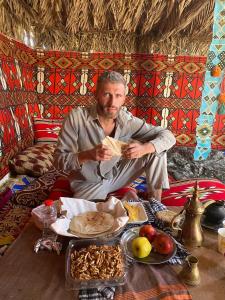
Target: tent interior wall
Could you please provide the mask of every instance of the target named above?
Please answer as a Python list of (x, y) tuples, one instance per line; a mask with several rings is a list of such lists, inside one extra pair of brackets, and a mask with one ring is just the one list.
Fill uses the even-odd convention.
[[(198, 56), (175, 56), (152, 54), (136, 54), (69, 52), (34, 50), (19, 42), (0, 35), (0, 107), (1, 139), (0, 156), (2, 177), (6, 172), (8, 160), (17, 152), (32, 144), (33, 140), (32, 120), (34, 116), (48, 118), (63, 118), (74, 107), (81, 105), (87, 105), (93, 102), (96, 82), (99, 75), (103, 70), (114, 69), (125, 74), (128, 85), (127, 106), (134, 114), (156, 125), (166, 126), (173, 131), (177, 139), (177, 144), (195, 147), (196, 122), (201, 104), (201, 95), (205, 69), (206, 58)], [(218, 116), (215, 123), (213, 141), (224, 133), (222, 116)], [(219, 149), (223, 148), (224, 144), (214, 143), (213, 147)]]
[[(196, 147), (196, 123), (200, 112), (202, 92), (206, 67), (206, 56), (212, 36), (213, 12), (215, 1), (178, 1), (148, 1), (144, 0), (134, 1), (101, 1), (37, 1), (4, 1), (0, 2), (0, 23), (2, 34), (0, 34), (0, 179), (8, 172), (8, 161), (18, 152), (34, 143), (33, 117), (54, 118), (64, 118), (73, 107), (88, 105), (93, 102), (98, 75), (105, 70), (116, 70), (122, 73), (126, 79), (128, 87), (126, 105), (133, 114), (153, 124), (167, 127), (175, 134), (178, 146)], [(213, 149), (224, 149), (224, 115), (216, 115), (211, 139)], [(32, 39), (32, 48), (24, 44), (25, 39), (29, 45)]]

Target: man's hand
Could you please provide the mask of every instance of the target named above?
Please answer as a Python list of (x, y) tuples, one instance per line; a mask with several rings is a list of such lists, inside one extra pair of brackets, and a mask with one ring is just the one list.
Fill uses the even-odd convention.
[(89, 149), (89, 153), (91, 160), (99, 161), (103, 161), (110, 160), (112, 157), (112, 153), (110, 149), (106, 146), (102, 144), (99, 144), (94, 148), (90, 150)]
[(138, 142), (135, 142), (131, 143), (127, 146), (124, 148), (123, 153), (123, 157), (128, 159), (132, 159), (139, 158), (147, 154), (153, 153), (155, 152), (155, 148), (153, 144), (149, 142), (147, 143), (142, 144)]
[(102, 144), (100, 144), (95, 147), (89, 150), (83, 151), (78, 154), (78, 159), (80, 164), (84, 163), (84, 162), (92, 160), (95, 161), (106, 161), (111, 159), (112, 157), (112, 153), (110, 149), (108, 149), (108, 147)]

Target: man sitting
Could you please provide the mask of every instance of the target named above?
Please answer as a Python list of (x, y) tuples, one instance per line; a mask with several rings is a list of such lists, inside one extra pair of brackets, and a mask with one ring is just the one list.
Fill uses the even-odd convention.
[[(172, 133), (168, 130), (161, 127), (148, 124), (143, 120), (135, 117), (123, 107), (125, 100), (126, 83), (124, 77), (119, 73), (112, 71), (103, 73), (99, 78), (97, 85), (96, 96), (97, 104), (89, 107), (73, 109), (65, 120), (61, 131), (58, 140), (54, 163), (56, 168), (65, 170), (70, 172), (69, 178), (71, 187), (75, 197), (89, 200), (98, 199), (105, 199), (108, 193), (113, 192), (129, 184), (144, 172), (146, 173), (146, 179), (148, 188), (149, 200), (152, 196), (160, 201), (162, 188), (169, 188), (167, 169), (167, 161), (166, 151), (172, 147), (176, 141)], [(107, 136), (128, 143), (123, 149), (121, 156), (115, 156), (108, 146), (102, 144), (103, 139)]]

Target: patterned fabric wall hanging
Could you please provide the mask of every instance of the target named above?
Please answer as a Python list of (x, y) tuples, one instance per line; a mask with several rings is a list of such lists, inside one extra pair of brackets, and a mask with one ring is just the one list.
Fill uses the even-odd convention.
[(37, 99), (33, 78), (34, 69), (33, 64), (36, 61), (32, 57), (33, 50), (22, 44), (8, 38), (0, 34), (0, 179), (8, 172), (8, 160), (14, 156), (19, 151), (25, 148), (33, 143), (32, 116), (36, 105)]
[(60, 118), (65, 116), (72, 107), (83, 105), (88, 105), (95, 101), (94, 94), (98, 77), (104, 70), (117, 70), (123, 74), (127, 82), (128, 87), (127, 92), (127, 100), (126, 104), (133, 114), (145, 119), (155, 125), (159, 125), (170, 128), (176, 136), (178, 145), (195, 146), (195, 140), (196, 120), (199, 114), (199, 110), (201, 103), (201, 96), (205, 70), (205, 57), (172, 56), (151, 54), (118, 54), (96, 53), (82, 53), (68, 52), (46, 51), (39, 50), (37, 53), (37, 91), (39, 104), (44, 106), (43, 117)]
[[(116, 70), (124, 74), (128, 87), (126, 104), (133, 114), (145, 119), (155, 125), (159, 125), (170, 128), (176, 136), (178, 145), (195, 146), (196, 119), (198, 118), (201, 104), (202, 88), (204, 80), (206, 57), (172, 56), (155, 54), (89, 53), (80, 53), (65, 51), (44, 51), (40, 49), (33, 50), (21, 43), (6, 37), (0, 34), (0, 169), (0, 178), (7, 170), (7, 162), (14, 154), (33, 143), (33, 132), (32, 127), (33, 117), (54, 118), (64, 118), (73, 107), (92, 104), (95, 100), (94, 94), (98, 77), (104, 70)], [(216, 149), (224, 148), (225, 142), (216, 138), (222, 133), (223, 120), (221, 115), (217, 120), (214, 128), (212, 142)]]
[[(208, 54), (207, 60), (204, 86), (202, 96), (202, 102), (200, 110), (200, 114), (196, 131), (196, 137), (197, 143), (194, 155), (194, 160), (202, 160), (207, 158), (211, 151), (211, 147), (216, 148), (220, 148), (224, 149), (225, 143), (225, 115), (217, 115), (218, 109), (218, 103), (220, 92), (220, 88), (223, 76), (222, 75), (223, 71), (218, 73), (218, 69), (223, 70), (225, 66), (225, 24), (224, 20), (225, 10), (225, 0), (216, 0), (215, 5), (214, 14), (213, 37)], [(214, 71), (216, 67), (217, 71)]]

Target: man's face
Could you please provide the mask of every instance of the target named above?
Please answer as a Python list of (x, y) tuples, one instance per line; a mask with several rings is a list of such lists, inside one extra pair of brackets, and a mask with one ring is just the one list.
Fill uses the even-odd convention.
[(110, 119), (115, 119), (117, 116), (121, 108), (125, 101), (125, 89), (124, 84), (120, 83), (104, 82), (106, 83), (102, 83), (98, 91), (96, 96), (97, 100), (97, 110), (99, 115), (105, 118)]

